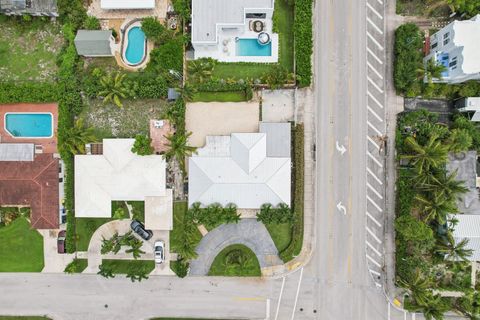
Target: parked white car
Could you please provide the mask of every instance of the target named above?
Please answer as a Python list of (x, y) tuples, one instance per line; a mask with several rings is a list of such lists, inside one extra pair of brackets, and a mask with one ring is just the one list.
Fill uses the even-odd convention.
[(154, 251), (155, 263), (160, 264), (164, 262), (165, 254), (165, 245), (163, 241), (157, 240), (154, 245)]

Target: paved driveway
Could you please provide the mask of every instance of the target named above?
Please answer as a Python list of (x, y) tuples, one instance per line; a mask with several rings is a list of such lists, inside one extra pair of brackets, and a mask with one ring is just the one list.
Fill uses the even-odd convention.
[(256, 255), (263, 273), (263, 269), (284, 264), (278, 256), (278, 252), (268, 232), (263, 223), (259, 222), (254, 219), (243, 219), (237, 224), (224, 224), (210, 232), (202, 239), (196, 250), (198, 254), (198, 258), (192, 261), (190, 265), (190, 275), (195, 276), (202, 276), (207, 275), (211, 265), (214, 259), (222, 249), (230, 245), (237, 244), (242, 244), (250, 248)]
[(191, 103), (187, 104), (186, 115), (186, 130), (193, 132), (189, 139), (190, 145), (197, 147), (203, 147), (205, 144), (205, 137), (208, 135), (229, 135), (232, 133), (247, 133), (258, 132), (259, 120), (259, 106), (258, 102), (228, 102), (224, 103), (218, 102), (211, 102), (207, 103), (201, 102), (196, 103)]

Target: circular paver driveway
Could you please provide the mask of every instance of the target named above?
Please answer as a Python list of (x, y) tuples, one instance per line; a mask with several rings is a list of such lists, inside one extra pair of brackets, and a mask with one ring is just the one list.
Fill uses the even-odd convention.
[(261, 268), (270, 267), (283, 264), (282, 260), (278, 257), (278, 251), (275, 245), (263, 223), (259, 222), (254, 219), (242, 219), (238, 224), (224, 224), (205, 235), (197, 247), (196, 251), (198, 255), (197, 259), (193, 260), (190, 265), (190, 275), (195, 276), (202, 276), (207, 275), (213, 261), (220, 251), (229, 245), (238, 244), (242, 244), (250, 248), (256, 255)]

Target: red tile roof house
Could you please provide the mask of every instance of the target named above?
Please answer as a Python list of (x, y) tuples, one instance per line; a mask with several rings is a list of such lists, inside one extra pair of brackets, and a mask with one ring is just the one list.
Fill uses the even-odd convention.
[[(30, 216), (31, 226), (36, 229), (57, 229), (59, 225), (59, 159), (53, 155), (56, 150), (56, 141), (55, 134), (48, 138), (31, 138), (23, 137), (17, 138), (7, 134), (3, 121), (5, 113), (14, 112), (50, 112), (53, 116), (53, 131), (57, 126), (57, 106), (53, 104), (41, 104), (35, 105), (20, 104), (16, 105), (0, 105), (0, 116), (2, 125), (0, 131), (0, 206), (27, 206), (31, 208)], [(36, 146), (40, 145), (43, 152), (38, 153)]]

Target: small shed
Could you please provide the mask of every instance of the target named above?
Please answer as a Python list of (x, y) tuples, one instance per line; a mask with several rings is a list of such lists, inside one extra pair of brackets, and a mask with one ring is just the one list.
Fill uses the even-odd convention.
[(102, 57), (113, 56), (112, 51), (112, 47), (114, 40), (111, 30), (78, 30), (77, 34), (74, 41), (76, 48), (78, 54), (83, 56), (90, 57)]
[(169, 88), (168, 91), (167, 96), (167, 100), (170, 101), (175, 101), (180, 97), (180, 93), (174, 88)]

